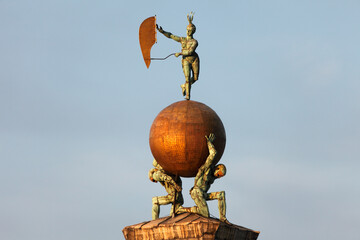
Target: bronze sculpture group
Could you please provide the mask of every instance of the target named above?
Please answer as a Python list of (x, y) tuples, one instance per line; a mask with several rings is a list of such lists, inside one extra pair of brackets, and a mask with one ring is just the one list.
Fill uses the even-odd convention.
[[(223, 154), (226, 144), (226, 133), (223, 123), (215, 111), (205, 104), (201, 102), (190, 100), (191, 85), (197, 81), (199, 76), (199, 55), (195, 52), (199, 42), (193, 38), (196, 28), (192, 21), (194, 16), (191, 12), (187, 17), (188, 23), (186, 37), (176, 36), (169, 32), (164, 31), (162, 27), (156, 24), (156, 16), (149, 17), (142, 22), (139, 28), (139, 39), (140, 47), (146, 67), (149, 68), (152, 60), (164, 60), (173, 55), (177, 57), (182, 56), (182, 67), (186, 82), (180, 86), (185, 100), (177, 101), (163, 108), (156, 116), (150, 128), (149, 137), (149, 145), (153, 158), (153, 168), (149, 169), (148, 176), (150, 181), (161, 184), (165, 189), (168, 195), (152, 197), (152, 220), (125, 227), (123, 231), (125, 239), (129, 240), (144, 239), (155, 240), (159, 239), (168, 240), (183, 239), (256, 240), (259, 232), (230, 223), (226, 216), (226, 206), (225, 191), (209, 192), (211, 185), (218, 179), (226, 175), (227, 170), (224, 164), (218, 164)], [(151, 48), (157, 41), (157, 32), (161, 33), (166, 37), (181, 43), (181, 51), (171, 54), (164, 58), (150, 58)], [(194, 183), (189, 192), (191, 197), (195, 204), (189, 207), (184, 206), (182, 178), (194, 178)], [(210, 215), (208, 204), (212, 200), (218, 200), (219, 219)], [(170, 216), (159, 217), (160, 208), (165, 205), (170, 205)]]
[[(185, 212), (196, 213), (206, 217), (210, 217), (207, 201), (212, 200), (218, 200), (219, 215), (222, 222), (227, 222), (226, 215), (226, 203), (224, 191), (207, 193), (210, 187), (216, 179), (223, 177), (226, 173), (226, 167), (222, 164), (217, 165), (215, 159), (217, 152), (213, 144), (215, 138), (215, 134), (211, 133), (204, 137), (209, 151), (209, 155), (204, 163), (198, 170), (194, 180), (194, 185), (189, 192), (196, 205), (193, 207), (183, 207), (184, 200), (182, 194), (182, 182), (180, 176), (175, 176), (165, 171), (154, 158), (153, 164), (154, 168), (149, 171), (149, 179), (153, 182), (159, 182), (165, 189), (168, 195), (164, 196), (157, 196), (152, 198), (152, 219), (159, 219), (160, 205), (165, 205), (172, 204), (170, 215), (180, 214)], [(185, 78), (185, 83), (181, 85), (182, 93), (186, 100), (190, 100), (191, 85), (198, 81), (200, 66), (200, 60), (198, 55), (195, 51), (198, 45), (197, 40), (193, 38), (196, 28), (192, 21), (194, 16), (192, 12), (187, 17), (189, 24), (187, 27), (186, 37), (180, 37), (166, 31), (155, 23), (156, 17), (148, 18), (146, 21), (151, 21), (143, 25), (151, 27), (155, 25), (156, 29), (166, 37), (181, 43), (181, 52), (175, 53), (176, 57), (182, 56), (182, 66)], [(149, 58), (145, 58), (144, 52), (143, 54), (147, 67), (150, 65)], [(151, 47), (156, 38), (151, 36), (152, 43), (147, 44), (143, 44)], [(152, 34), (152, 31), (143, 31)], [(148, 36), (142, 32), (143, 36)], [(139, 40), (141, 45), (143, 40)], [(147, 49), (148, 56), (150, 50)]]
[(149, 172), (149, 179), (154, 182), (158, 182), (163, 185), (168, 193), (168, 196), (157, 197), (153, 197), (152, 218), (155, 219), (159, 218), (160, 205), (174, 204), (169, 215), (186, 212), (197, 213), (208, 218), (210, 215), (208, 206), (206, 201), (213, 200), (218, 200), (219, 217), (222, 222), (227, 222), (226, 215), (226, 204), (225, 191), (208, 193), (208, 191), (212, 183), (217, 179), (226, 175), (226, 167), (222, 164), (215, 165), (213, 161), (216, 155), (216, 150), (213, 144), (215, 137), (214, 133), (206, 137), (205, 135), (209, 151), (209, 155), (203, 165), (199, 169), (194, 181), (194, 186), (190, 189), (190, 194), (196, 205), (193, 207), (183, 207), (182, 186), (180, 177), (177, 177), (166, 173), (158, 163), (154, 160), (153, 164), (155, 168), (151, 169)]

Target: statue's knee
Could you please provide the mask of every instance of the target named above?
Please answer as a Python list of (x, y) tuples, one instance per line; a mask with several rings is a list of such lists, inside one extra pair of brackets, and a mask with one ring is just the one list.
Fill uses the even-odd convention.
[(219, 198), (220, 200), (224, 200), (225, 198), (225, 191), (221, 191), (219, 194)]
[(152, 204), (155, 205), (159, 205), (158, 197), (153, 197), (152, 200)]
[(196, 195), (195, 191), (191, 191), (190, 194), (191, 198), (194, 199), (196, 198), (197, 194)]

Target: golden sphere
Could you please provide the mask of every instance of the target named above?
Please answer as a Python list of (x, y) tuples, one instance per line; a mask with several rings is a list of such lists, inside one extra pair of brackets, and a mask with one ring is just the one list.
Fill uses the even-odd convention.
[(209, 136), (210, 133), (214, 133), (216, 138), (213, 143), (217, 152), (214, 162), (217, 163), (220, 159), (224, 151), (226, 142), (226, 133), (222, 121), (212, 109), (204, 104), (199, 102), (189, 100), (185, 100), (171, 104), (160, 112), (155, 119), (151, 127), (149, 141), (151, 150), (154, 157), (157, 161), (164, 169), (167, 173), (183, 177), (192, 177), (196, 176), (198, 170), (205, 162), (209, 154), (207, 143), (205, 136)]

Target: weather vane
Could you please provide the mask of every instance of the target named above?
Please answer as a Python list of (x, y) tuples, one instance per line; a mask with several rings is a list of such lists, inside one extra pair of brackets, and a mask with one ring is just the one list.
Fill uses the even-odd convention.
[[(148, 69), (152, 60), (164, 60), (173, 54), (176, 57), (182, 56), (182, 66), (185, 78), (185, 83), (181, 85), (182, 93), (188, 101), (190, 98), (191, 85), (193, 84), (198, 80), (200, 67), (200, 60), (198, 55), (195, 51), (198, 45), (198, 41), (192, 37), (196, 31), (196, 27), (193, 23), (194, 13), (192, 12), (186, 16), (189, 23), (187, 27), (186, 37), (181, 37), (174, 35), (170, 32), (164, 31), (162, 27), (156, 24), (156, 16), (151, 17), (143, 21), (140, 27), (139, 32), (139, 37), (140, 45), (145, 63)], [(156, 29), (166, 37), (174, 40), (181, 43), (181, 52), (173, 53), (164, 58), (151, 58), (150, 54), (152, 46), (156, 43)]]

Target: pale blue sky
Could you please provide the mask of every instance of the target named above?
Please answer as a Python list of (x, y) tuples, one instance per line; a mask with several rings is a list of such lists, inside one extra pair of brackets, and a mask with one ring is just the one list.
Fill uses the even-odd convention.
[[(147, 171), (151, 168), (152, 158), (148, 143), (149, 130), (155, 116), (169, 104), (183, 99), (179, 87), (184, 80), (180, 60), (172, 56), (165, 61), (153, 61), (149, 70), (144, 64), (138, 42), (138, 29), (143, 19), (156, 14), (159, 25), (177, 35), (185, 36), (187, 23), (186, 14), (195, 11), (194, 23), (198, 28), (194, 36), (199, 42), (198, 53), (201, 59), (201, 70), (199, 80), (192, 88), (192, 99), (206, 104), (216, 111), (224, 123), (227, 134), (227, 145), (221, 162), (228, 167), (228, 175), (212, 185), (211, 191), (225, 190), (227, 195), (228, 219), (233, 223), (261, 231), (259, 240), (356, 239), (356, 231), (360, 226), (360, 94), (360, 29), (360, 2), (356, 0), (278, 1), (255, 0), (251, 1), (160, 1), (0, 0), (0, 238), (6, 240), (73, 240), (123, 239), (121, 231), (125, 226), (151, 219), (151, 197), (165, 193), (163, 187), (147, 180)], [(152, 49), (152, 57), (163, 57), (180, 50), (179, 44), (158, 34), (158, 42)], [(187, 193), (192, 184), (192, 179), (184, 179), (185, 206), (195, 205)], [(212, 215), (218, 217), (217, 204), (213, 201), (210, 205)], [(164, 206), (161, 216), (167, 215), (170, 208)]]

